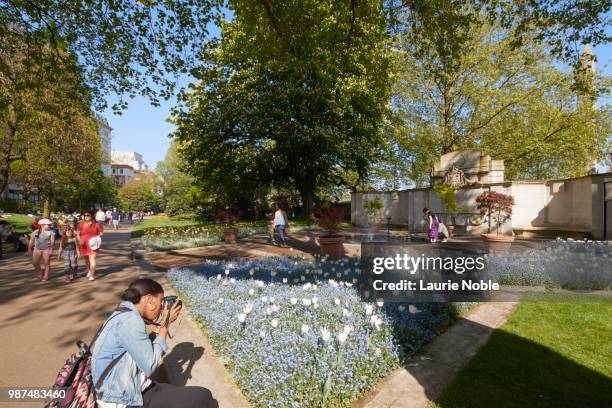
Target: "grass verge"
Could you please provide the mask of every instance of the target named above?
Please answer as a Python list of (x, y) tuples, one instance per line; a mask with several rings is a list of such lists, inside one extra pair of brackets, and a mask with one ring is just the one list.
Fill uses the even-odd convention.
[(504, 325), (493, 333), (489, 341), (445, 389), (434, 406), (439, 408), (522, 407), (612, 407), (612, 306), (611, 302), (553, 302), (557, 295), (550, 295), (549, 301), (533, 302), (522, 302)]

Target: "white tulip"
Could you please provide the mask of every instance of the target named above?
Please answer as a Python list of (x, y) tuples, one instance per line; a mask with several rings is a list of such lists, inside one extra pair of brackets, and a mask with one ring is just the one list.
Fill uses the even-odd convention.
[(301, 300), (303, 301), (302, 302), (304, 306), (310, 306), (311, 304), (311, 299), (305, 298)]
[(279, 323), (278, 318), (277, 320), (276, 318), (272, 320), (271, 323), (271, 324), (273, 328), (277, 328), (277, 327)]
[(284, 284), (288, 283), (288, 279), (287, 278), (283, 278), (283, 280), (282, 280)]
[(296, 299), (298, 298), (293, 297), (290, 299), (290, 303), (293, 305), (296, 305), (298, 300)]
[(409, 305), (408, 307), (409, 313), (414, 314), (418, 313), (419, 311), (419, 310), (416, 306), (412, 305)]
[(221, 280), (221, 274), (218, 274), (217, 276), (217, 280)]
[(305, 276), (302, 275), (300, 278), (301, 281), (305, 281), (306, 280)]
[(225, 275), (229, 275), (229, 269), (225, 269)]
[(248, 315), (252, 310), (253, 308), (253, 303), (250, 302), (244, 307), (243, 312)]
[(373, 312), (373, 306), (370, 304), (366, 304), (365, 307), (366, 313), (367, 315), (371, 315)]
[(238, 315), (238, 319), (240, 323), (244, 323), (246, 319), (246, 315), (247, 316), (245, 313), (241, 313)]
[(271, 271), (270, 274), (272, 277), (276, 276), (277, 272), (275, 271)]
[(405, 310), (405, 306), (401, 305), (399, 305), (398, 308), (399, 311), (402, 312)]
[(221, 304), (225, 301), (224, 300), (223, 298), (219, 298), (218, 301), (219, 304)]
[(340, 305), (341, 302), (339, 298), (335, 298), (334, 301), (335, 305)]
[(344, 317), (348, 317), (352, 314), (345, 308), (342, 308), (342, 313)]
[(330, 332), (326, 329), (322, 329), (321, 331), (321, 335), (322, 339), (324, 342), (328, 342), (329, 341), (331, 337)]
[(305, 334), (308, 333), (309, 329), (309, 326), (305, 324), (302, 324), (301, 327), (301, 332)]
[(262, 329), (259, 333), (260, 337), (263, 338), (264, 338), (266, 334)]
[(318, 303), (318, 299), (317, 297), (313, 297), (312, 299), (312, 303), (316, 305)]
[(348, 333), (344, 332), (339, 332), (337, 336), (339, 341), (341, 345), (342, 344), (346, 341), (348, 337)]
[(254, 274), (254, 269), (251, 268), (249, 271), (250, 276), (253, 276)]
[(270, 297), (269, 300), (270, 303), (274, 303), (275, 299), (275, 297)]
[(267, 303), (268, 301), (268, 297), (266, 296), (264, 296), (261, 298), (262, 302)]
[(231, 278), (230, 281), (230, 283), (234, 284), (236, 282), (235, 278)]
[(378, 300), (376, 303), (378, 307), (382, 308), (384, 305), (384, 301), (382, 300)]
[(249, 295), (252, 296), (255, 294), (255, 290), (254, 289), (250, 289), (249, 291)]

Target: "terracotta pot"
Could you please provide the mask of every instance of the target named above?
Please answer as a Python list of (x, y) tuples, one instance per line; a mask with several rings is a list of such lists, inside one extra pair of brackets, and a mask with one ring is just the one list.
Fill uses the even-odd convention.
[(515, 239), (514, 236), (505, 235), (489, 234), (481, 234), (481, 238), (483, 241), (486, 250), (490, 253), (505, 253), (509, 252), (511, 246)]
[(345, 237), (342, 235), (330, 235), (326, 236), (318, 236), (318, 243), (320, 247), (320, 251), (322, 255), (328, 255), (331, 259), (336, 260), (341, 259), (344, 255), (344, 249), (343, 245)]
[(226, 243), (235, 243), (238, 231), (238, 229), (236, 228), (227, 228), (223, 231), (224, 235), (224, 239)]

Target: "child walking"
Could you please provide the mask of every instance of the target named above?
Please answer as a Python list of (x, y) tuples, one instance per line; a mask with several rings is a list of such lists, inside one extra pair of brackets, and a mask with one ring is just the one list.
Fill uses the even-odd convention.
[(76, 278), (78, 267), (77, 261), (80, 254), (78, 243), (75, 233), (72, 227), (66, 226), (60, 242), (58, 256), (58, 260), (63, 257), (64, 262), (65, 282), (69, 282)]
[[(51, 228), (52, 221), (44, 218), (37, 222), (37, 229), (32, 234), (28, 244), (28, 253), (32, 255), (32, 261), (39, 281), (46, 281), (49, 279), (50, 263), (55, 241), (55, 236)], [(44, 263), (44, 269), (41, 271), (41, 259)]]

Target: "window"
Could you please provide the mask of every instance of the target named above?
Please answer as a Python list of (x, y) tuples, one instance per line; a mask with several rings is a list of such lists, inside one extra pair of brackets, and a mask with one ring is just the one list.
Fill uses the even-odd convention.
[(123, 174), (123, 169), (120, 169), (120, 174)]

